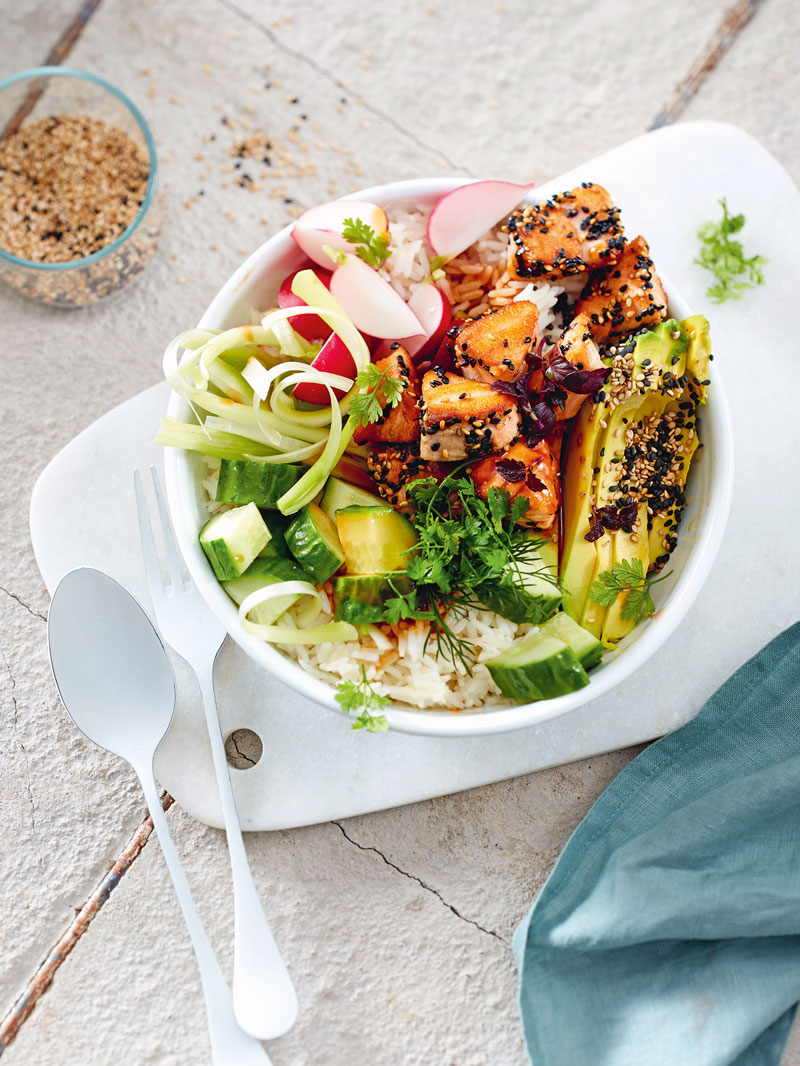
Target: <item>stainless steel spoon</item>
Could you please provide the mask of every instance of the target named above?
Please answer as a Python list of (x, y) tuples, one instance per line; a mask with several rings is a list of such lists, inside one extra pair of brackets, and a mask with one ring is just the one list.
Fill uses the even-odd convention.
[(160, 638), (136, 600), (115, 580), (92, 568), (80, 568), (65, 575), (54, 592), (48, 619), (48, 636), (51, 665), (61, 698), (74, 724), (88, 739), (129, 762), (138, 776), (185, 919), (199, 967), (205, 999), (214, 1066), (269, 1066), (270, 1061), (261, 1043), (244, 1032), (235, 1020), (231, 993), (218, 964), (202, 924), (161, 806), (153, 770), (154, 753), (172, 721), (175, 703), (175, 686), (172, 668)]

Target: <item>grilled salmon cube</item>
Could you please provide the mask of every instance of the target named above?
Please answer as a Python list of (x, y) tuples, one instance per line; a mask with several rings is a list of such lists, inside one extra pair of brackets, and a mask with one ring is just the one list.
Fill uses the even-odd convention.
[(424, 459), (455, 461), (473, 456), (478, 457), (507, 447), (519, 432), (520, 417), (515, 400), (495, 390), (488, 383), (472, 381), (436, 367), (424, 375), (422, 384), (420, 456)]
[(469, 473), (480, 496), (486, 498), (491, 487), (507, 491), (511, 499), (522, 496), (528, 501), (528, 511), (519, 522), (525, 525), (533, 525), (543, 529), (550, 527), (558, 511), (561, 499), (557, 460), (552, 453), (547, 441), (543, 440), (532, 447), (522, 441), (515, 443), (502, 454), (483, 459), (469, 468)]
[(543, 278), (550, 280), (582, 273), (586, 270), (614, 263), (620, 256), (624, 246), (623, 228), (619, 219), (619, 211), (604, 188), (592, 183), (585, 183), (575, 189), (556, 195), (544, 202), (519, 208), (509, 218), (506, 226), (511, 237), (511, 266), (521, 278)]
[(638, 236), (626, 246), (620, 260), (603, 273), (592, 276), (575, 307), (575, 313), (588, 315), (592, 336), (597, 344), (605, 344), (643, 326), (651, 325), (667, 317), (667, 298), (650, 256), (646, 240), (642, 236)]
[[(557, 341), (557, 349), (577, 370), (586, 371), (598, 370), (605, 368), (598, 349), (593, 339), (590, 320), (584, 312), (576, 316)], [(587, 394), (575, 393), (565, 390), (567, 396), (564, 408), (555, 408), (557, 420), (564, 421), (574, 417), (588, 398)]]
[(495, 380), (514, 381), (527, 370), (528, 357), (536, 348), (539, 342), (538, 320), (539, 314), (537, 306), (529, 301), (516, 301), (469, 321), (457, 330), (451, 341), (456, 367), (467, 378), (490, 383)]
[(408, 487), (413, 481), (432, 476), (438, 481), (443, 480), (448, 471), (441, 463), (428, 462), (420, 458), (420, 445), (416, 443), (393, 445), (389, 444), (377, 445), (369, 452), (367, 459), (367, 467), (380, 496), (398, 511), (409, 513), (412, 509), (408, 496)]
[(385, 397), (379, 388), (379, 397), (383, 408), (381, 416), (376, 422), (357, 428), (354, 434), (355, 443), (407, 443), (420, 439), (419, 412), (420, 384), (416, 369), (405, 348), (398, 344), (383, 358), (376, 361), (374, 365), (382, 372), (387, 370), (387, 377), (401, 381), (405, 384), (398, 403), (394, 408), (385, 402)]

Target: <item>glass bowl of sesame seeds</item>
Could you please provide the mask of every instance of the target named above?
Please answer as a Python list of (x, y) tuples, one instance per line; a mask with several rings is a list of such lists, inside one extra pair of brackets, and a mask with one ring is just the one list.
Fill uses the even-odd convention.
[(58, 307), (75, 308), (90, 305), (119, 291), (141, 273), (156, 252), (164, 220), (164, 205), (156, 196), (157, 165), (155, 146), (149, 127), (135, 105), (114, 86), (93, 74), (60, 67), (40, 67), (21, 72), (0, 82), (0, 279), (23, 296)]

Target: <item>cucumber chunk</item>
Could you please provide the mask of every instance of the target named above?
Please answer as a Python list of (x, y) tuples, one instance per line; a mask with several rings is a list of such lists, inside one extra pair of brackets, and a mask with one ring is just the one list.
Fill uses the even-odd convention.
[[(289, 580), (311, 581), (310, 576), (299, 566), (287, 558), (256, 558), (248, 569), (242, 576), (232, 580), (223, 582), (222, 586), (236, 604), (240, 605), (248, 595), (266, 586)], [(287, 610), (302, 598), (301, 595), (292, 594), (271, 599), (259, 604), (250, 611), (248, 616), (251, 621), (265, 625), (272, 625)]]
[(573, 650), (563, 641), (536, 631), (516, 643), (500, 655), (485, 664), (504, 696), (525, 702), (555, 698), (584, 687), (590, 682), (587, 674)]
[(499, 582), (492, 588), (482, 593), (486, 606), (502, 616), (514, 622), (540, 624), (559, 610), (563, 602), (563, 593), (556, 581), (549, 580), (547, 574), (549, 568), (538, 550), (518, 566), (524, 582), (518, 585), (516, 573), (512, 584), (510, 578)]
[(412, 590), (412, 583), (405, 572), (399, 571), (389, 576), (382, 576), (373, 574), (341, 576), (334, 578), (335, 619), (358, 625), (374, 624), (383, 620), (386, 601), (399, 594), (406, 595)]
[(264, 549), (259, 553), (259, 557), (274, 558), (284, 558), (288, 556), (288, 550), (285, 539), (285, 530), (289, 521), (277, 511), (266, 510), (266, 513), (262, 512), (262, 516), (269, 532), (270, 538)]
[(540, 632), (544, 635), (554, 637), (568, 644), (575, 653), (584, 669), (588, 671), (600, 663), (604, 650), (602, 643), (591, 633), (584, 629), (570, 616), (563, 612), (558, 612), (540, 627)]
[(299, 511), (287, 527), (285, 533), (286, 544), (294, 557), (311, 576), (316, 583), (322, 583), (332, 576), (343, 564), (345, 557), (335, 524), (327, 514), (317, 505), (310, 503)]
[(336, 524), (346, 560), (348, 572), (352, 574), (373, 574), (406, 569), (410, 556), (408, 550), (417, 543), (418, 538), (411, 521), (385, 504), (374, 506), (352, 505), (336, 510)]
[(258, 509), (252, 502), (248, 504), (213, 516), (203, 527), (199, 535), (199, 541), (211, 564), (218, 580), (223, 581), (237, 578), (249, 567), (255, 557), (268, 543), (270, 534)]
[(295, 465), (274, 463), (261, 463), (250, 460), (238, 460), (222, 459), (220, 469), (216, 495), (216, 500), (242, 504), (252, 502), (261, 508), (277, 509), (277, 502), (295, 483), (305, 472), (303, 467)]
[(372, 506), (380, 506), (384, 503), (378, 496), (336, 477), (332, 476), (328, 478), (320, 505), (323, 510), (333, 519), (337, 510), (353, 505)]

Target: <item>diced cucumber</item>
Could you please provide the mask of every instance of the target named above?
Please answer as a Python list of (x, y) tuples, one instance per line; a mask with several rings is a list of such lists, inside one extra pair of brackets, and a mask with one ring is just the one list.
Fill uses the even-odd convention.
[[(246, 572), (241, 577), (221, 583), (224, 589), (237, 605), (241, 604), (247, 596), (263, 587), (290, 580), (311, 581), (310, 577), (300, 566), (286, 558), (256, 558)], [(302, 597), (296, 593), (271, 599), (259, 604), (250, 611), (248, 616), (251, 621), (265, 625), (271, 625)]]
[(259, 557), (274, 558), (284, 558), (289, 554), (285, 539), (285, 530), (289, 521), (277, 511), (266, 510), (262, 515), (270, 535), (270, 539), (264, 549), (259, 553)]
[(372, 624), (383, 620), (386, 600), (399, 594), (406, 595), (412, 590), (412, 583), (405, 572), (400, 571), (390, 576), (383, 576), (372, 574), (339, 576), (334, 579), (335, 619), (349, 622), (355, 625)]
[(589, 678), (573, 650), (563, 641), (535, 631), (513, 645), (499, 656), (485, 664), (504, 696), (524, 702), (555, 698), (581, 688), (589, 683)]
[(584, 669), (588, 671), (600, 663), (604, 649), (602, 643), (592, 634), (580, 626), (573, 618), (562, 611), (556, 614), (541, 626), (540, 631), (543, 635), (554, 637), (568, 644), (575, 653)]
[(513, 622), (540, 624), (562, 607), (563, 593), (557, 582), (548, 578), (547, 573), (552, 570), (538, 550), (518, 565), (524, 581), (518, 585), (516, 573), (512, 584), (510, 576), (487, 591), (482, 590), (483, 599), (487, 607)]
[(199, 542), (210, 561), (218, 580), (223, 581), (237, 578), (249, 567), (253, 560), (269, 541), (269, 532), (257, 507), (252, 502), (248, 504), (213, 516), (203, 527), (199, 535)]
[(296, 465), (276, 463), (263, 463), (241, 459), (234, 460), (222, 459), (220, 469), (216, 495), (216, 500), (242, 504), (252, 502), (261, 508), (276, 508), (278, 499), (292, 487), (305, 471), (303, 467)]
[(377, 496), (332, 475), (327, 481), (320, 505), (323, 510), (333, 519), (337, 510), (353, 505), (372, 506), (378, 506), (383, 505), (383, 501)]
[(372, 574), (406, 569), (410, 556), (409, 550), (417, 543), (418, 538), (411, 521), (386, 504), (374, 506), (352, 505), (336, 510), (336, 524), (344, 552), (348, 571), (352, 574)]
[(344, 561), (345, 557), (335, 524), (329, 516), (317, 505), (310, 503), (300, 510), (287, 527), (285, 533), (286, 544), (294, 557), (312, 577), (316, 583), (324, 582), (338, 570)]

